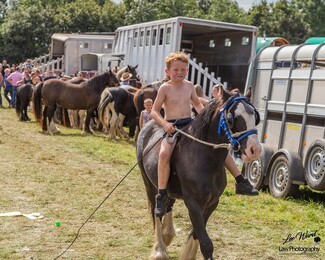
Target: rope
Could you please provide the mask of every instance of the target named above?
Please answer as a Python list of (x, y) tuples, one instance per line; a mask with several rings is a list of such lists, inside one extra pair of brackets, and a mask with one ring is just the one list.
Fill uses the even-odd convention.
[(203, 144), (206, 145), (213, 147), (213, 149), (225, 148), (229, 150), (231, 149), (231, 144), (224, 143), (222, 144), (216, 144), (204, 141), (201, 140), (196, 138), (191, 135), (190, 135), (187, 133), (175, 127), (175, 130), (180, 133), (189, 138), (195, 141)]
[(78, 238), (80, 231), (85, 225), (92, 217), (96, 212), (110, 196), (116, 189), (126, 178), (139, 163), (155, 146), (163, 137), (160, 137), (152, 146), (136, 163), (128, 172), (115, 186), (111, 191), (103, 200), (97, 207), (90, 215), (82, 225), (80, 226), (74, 239), (70, 244), (61, 254), (54, 258), (55, 259), (57, 259), (67, 252), (69, 250), (76, 240)]

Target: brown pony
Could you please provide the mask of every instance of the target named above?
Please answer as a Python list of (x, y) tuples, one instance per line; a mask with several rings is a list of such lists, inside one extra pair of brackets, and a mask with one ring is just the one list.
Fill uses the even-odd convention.
[[(54, 133), (60, 132), (55, 126), (53, 120), (53, 114), (58, 104), (67, 109), (83, 109), (87, 110), (87, 114), (84, 127), (84, 132), (91, 133), (89, 125), (92, 114), (99, 104), (101, 94), (106, 87), (111, 87), (118, 86), (119, 82), (114, 73), (110, 71), (96, 76), (85, 82), (78, 84), (74, 84), (67, 81), (65, 82), (59, 79), (51, 79), (37, 85), (33, 97), (33, 108), (36, 120), (40, 122), (42, 117), (42, 130), (47, 131), (49, 122), (50, 126), (49, 132)], [(43, 117), (42, 116), (42, 107), (41, 103), (42, 99), (44, 104)]]

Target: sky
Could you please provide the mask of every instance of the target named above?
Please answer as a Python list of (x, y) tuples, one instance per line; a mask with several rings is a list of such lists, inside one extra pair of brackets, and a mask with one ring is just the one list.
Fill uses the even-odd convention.
[[(236, 1), (240, 7), (247, 11), (254, 5), (258, 4), (262, 1), (260, 0), (236, 0)], [(266, 1), (270, 3), (272, 2), (276, 2), (278, 0), (268, 0)], [(122, 0), (112, 0), (115, 1), (117, 3), (118, 3)]]

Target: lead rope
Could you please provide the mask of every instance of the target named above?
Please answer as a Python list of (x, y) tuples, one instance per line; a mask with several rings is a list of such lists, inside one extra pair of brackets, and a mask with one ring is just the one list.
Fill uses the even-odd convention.
[(78, 238), (80, 231), (84, 226), (92, 217), (96, 212), (110, 196), (116, 189), (132, 171), (146, 155), (150, 152), (163, 137), (160, 137), (148, 150), (136, 163), (129, 171), (115, 186), (111, 191), (103, 200), (97, 207), (89, 216), (84, 223), (80, 226), (74, 239), (70, 244), (61, 254), (54, 258), (55, 259), (57, 259), (67, 252), (69, 250), (76, 240)]
[(187, 133), (175, 127), (175, 130), (180, 133), (193, 140), (200, 143), (213, 147), (213, 149), (224, 148), (225, 148), (229, 150), (231, 149), (231, 144), (226, 143), (220, 144), (216, 144), (204, 141), (196, 138), (191, 135), (190, 135)]

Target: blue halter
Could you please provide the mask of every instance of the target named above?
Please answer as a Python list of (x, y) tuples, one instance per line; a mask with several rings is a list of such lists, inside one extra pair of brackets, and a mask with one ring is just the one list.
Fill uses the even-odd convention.
[(240, 147), (240, 141), (252, 134), (257, 134), (257, 129), (253, 129), (246, 131), (242, 134), (237, 137), (233, 137), (233, 135), (227, 124), (226, 114), (229, 108), (236, 102), (244, 101), (245, 103), (250, 104), (246, 97), (241, 96), (237, 96), (229, 101), (224, 107), (220, 109), (220, 118), (218, 126), (218, 135), (220, 135), (222, 130), (224, 131), (226, 135), (228, 140), (232, 145), (234, 149), (234, 151), (239, 151)]

